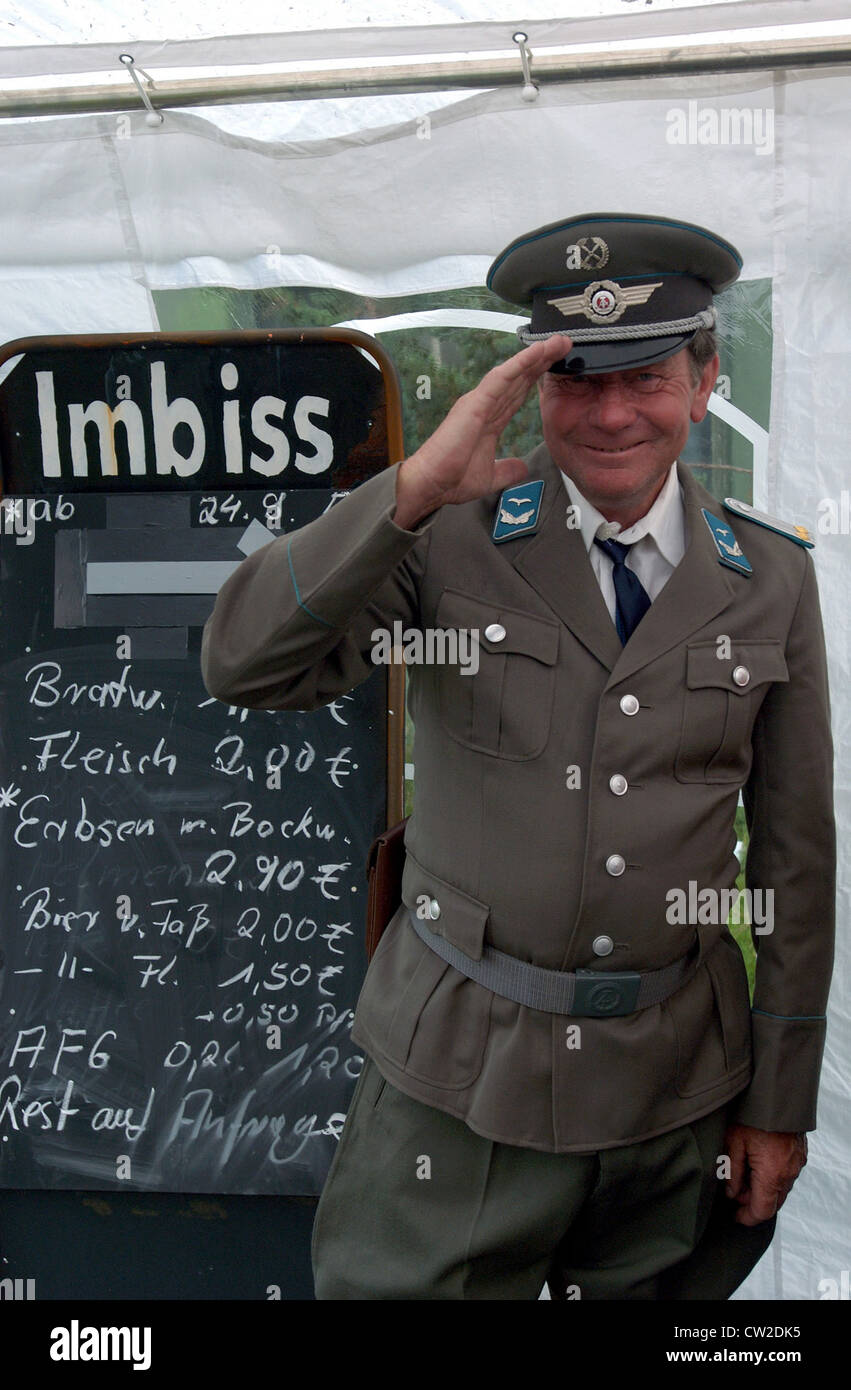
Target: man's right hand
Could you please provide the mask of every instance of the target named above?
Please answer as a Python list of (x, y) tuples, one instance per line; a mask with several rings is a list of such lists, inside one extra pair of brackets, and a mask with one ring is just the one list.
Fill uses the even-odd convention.
[(399, 528), (409, 530), (437, 507), (470, 501), (524, 481), (528, 469), (519, 457), (496, 460), (496, 448), (502, 432), (525, 401), (538, 380), (556, 360), (567, 355), (573, 343), (567, 335), (557, 335), (529, 346), (487, 373), (473, 390), (459, 398), (437, 429), (398, 470), (394, 522)]

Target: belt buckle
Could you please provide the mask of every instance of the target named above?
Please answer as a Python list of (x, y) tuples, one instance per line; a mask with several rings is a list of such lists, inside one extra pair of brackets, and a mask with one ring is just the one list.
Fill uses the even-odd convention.
[(641, 978), (639, 972), (599, 972), (591, 970), (577, 970), (573, 1003), (571, 1014), (582, 1017), (607, 1017), (624, 1016), (636, 1011)]

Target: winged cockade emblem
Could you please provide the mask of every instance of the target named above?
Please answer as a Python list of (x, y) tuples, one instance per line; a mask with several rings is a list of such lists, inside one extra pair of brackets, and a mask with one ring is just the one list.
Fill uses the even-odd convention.
[[(718, 528), (716, 535), (717, 543), (723, 547), (726, 552), (734, 556), (741, 556), (743, 553), (737, 541), (731, 546), (722, 539), (720, 532), (722, 528)], [(728, 529), (723, 534), (732, 534)]]

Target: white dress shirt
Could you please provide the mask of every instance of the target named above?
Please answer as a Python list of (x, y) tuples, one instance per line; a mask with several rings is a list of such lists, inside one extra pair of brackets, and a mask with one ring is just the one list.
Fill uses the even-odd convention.
[(571, 501), (578, 510), (579, 528), (588, 553), (590, 561), (611, 617), (615, 622), (616, 600), (613, 577), (613, 561), (593, 542), (597, 536), (600, 540), (615, 539), (631, 547), (625, 563), (638, 577), (651, 600), (656, 598), (685, 553), (685, 511), (675, 463), (671, 467), (662, 489), (648, 512), (630, 527), (622, 530), (618, 522), (609, 522), (581, 494), (572, 479), (562, 472), (562, 477)]

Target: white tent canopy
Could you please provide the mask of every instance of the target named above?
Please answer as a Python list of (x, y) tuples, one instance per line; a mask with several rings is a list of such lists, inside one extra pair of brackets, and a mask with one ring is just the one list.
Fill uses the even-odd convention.
[[(41, 333), (126, 332), (159, 328), (154, 292), (208, 286), (319, 286), (371, 296), (432, 295), (482, 283), (493, 256), (523, 230), (585, 211), (659, 213), (710, 226), (740, 248), (746, 280), (770, 279), (773, 346), (769, 447), (755, 453), (754, 503), (813, 529), (831, 667), (837, 749), (851, 745), (851, 629), (847, 601), (850, 536), (816, 529), (827, 500), (839, 504), (849, 479), (845, 451), (851, 395), (851, 309), (846, 242), (851, 210), (846, 151), (851, 123), (851, 78), (843, 65), (567, 82), (541, 79), (537, 99), (524, 102), (516, 30), (528, 33), (534, 78), (537, 53), (584, 44), (660, 43), (672, 33), (701, 38), (782, 25), (836, 25), (846, 14), (838, 0), (734, 1), (696, 6), (673, 0), (640, 9), (624, 0), (593, 0), (569, 6), (567, 19), (548, 18), (548, 3), (524, 3), (521, 21), (506, 3), (420, 3), (406, 25), (391, 0), (366, 5), (370, 22), (357, 22), (351, 2), (289, 9), (259, 3), (240, 6), (238, 34), (231, 5), (145, 6), (141, 14), (94, 0), (69, 8), (41, 0), (16, 3), (0, 27), (0, 72), (7, 94), (89, 83), (131, 86), (117, 55), (126, 51), (156, 80), (274, 66), (343, 63), (352, 71), (418, 56), (425, 63), (463, 54), (514, 56), (517, 84), (491, 89), (166, 110), (161, 125), (146, 124), (144, 110), (0, 121), (0, 175), (3, 187), (0, 342)], [(849, 1052), (851, 1020), (843, 986), (849, 977), (851, 777), (840, 759), (836, 772), (840, 847), (839, 948), (820, 1107), (808, 1168), (784, 1207), (773, 1246), (736, 1297), (816, 1300), (847, 1265)]]

